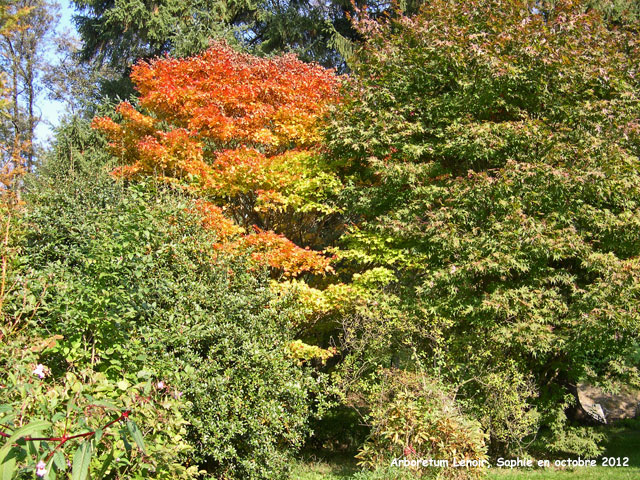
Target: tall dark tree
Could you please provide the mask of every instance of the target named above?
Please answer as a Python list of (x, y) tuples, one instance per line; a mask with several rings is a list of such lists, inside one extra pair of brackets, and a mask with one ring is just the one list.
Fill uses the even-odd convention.
[[(153, 57), (168, 53), (180, 57), (202, 52), (213, 39), (224, 39), (255, 54), (296, 53), (301, 59), (344, 70), (346, 66), (345, 59), (352, 49), (353, 42), (359, 39), (359, 35), (352, 26), (350, 18), (355, 12), (355, 5), (366, 8), (373, 17), (393, 10), (392, 2), (385, 0), (358, 0), (355, 4), (348, 0), (315, 1), (311, 0), (263, 0), (256, 2), (245, 0), (234, 2), (223, 0), (129, 0), (118, 2), (111, 0), (72, 0), (79, 13), (75, 18), (83, 43), (82, 60), (88, 62), (107, 63), (122, 74), (120, 81), (106, 86), (106, 92), (124, 97), (133, 91), (126, 79), (132, 64), (139, 59)], [(412, 10), (419, 1), (402, 2), (401, 9)]]
[[(84, 42), (83, 58), (104, 60), (122, 68), (130, 66), (135, 60), (168, 52), (182, 56), (197, 53), (205, 49), (212, 38), (234, 40), (255, 50), (267, 53), (294, 51), (305, 59), (331, 65), (335, 64), (339, 53), (339, 35), (351, 40), (356, 37), (348, 18), (353, 9), (349, 0), (334, 0), (323, 2), (300, 0), (279, 1), (275, 0), (229, 2), (224, 0), (165, 0), (153, 1), (131, 0), (123, 2), (88, 0), (73, 0), (80, 13), (76, 17), (77, 26)], [(372, 7), (376, 9), (389, 8), (389, 1)]]

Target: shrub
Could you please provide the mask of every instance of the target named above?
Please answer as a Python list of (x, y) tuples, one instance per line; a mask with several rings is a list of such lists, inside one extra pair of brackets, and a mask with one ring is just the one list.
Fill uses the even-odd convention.
[[(38, 475), (48, 480), (72, 469), (74, 478), (87, 478), (88, 472), (93, 472), (92, 478), (137, 479), (141, 478), (182, 479), (196, 478), (199, 469), (194, 465), (188, 467), (180, 462), (194, 450), (186, 441), (186, 424), (181, 411), (183, 407), (174, 390), (167, 388), (160, 389), (147, 372), (142, 371), (128, 380), (110, 381), (104, 374), (85, 368), (54, 377), (47, 366), (38, 363), (40, 354), (55, 345), (59, 337), (43, 338), (15, 336), (0, 345), (0, 385), (0, 429), (7, 442), (0, 452), (0, 469), (6, 478), (12, 478), (12, 472), (32, 472), (39, 464)], [(30, 438), (50, 438), (51, 440), (27, 440)]]
[(277, 298), (270, 292), (267, 273), (237, 254), (234, 258), (216, 249), (216, 234), (202, 227), (202, 222), (192, 201), (149, 182), (131, 185), (111, 179), (102, 165), (91, 164), (96, 157), (76, 156), (73, 173), (63, 168), (55, 157), (30, 190), (25, 220), (29, 227), (23, 243), (23, 277), (37, 298), (42, 298), (42, 307), (30, 324), (35, 331), (63, 335), (61, 342), (42, 357), (56, 375), (70, 368), (88, 366), (115, 382), (143, 371), (183, 392), (183, 415), (189, 422), (187, 438), (194, 449), (189, 456), (217, 477), (251, 479), (284, 477), (289, 454), (299, 446), (307, 431), (307, 423), (323, 381), (290, 357), (287, 346), (292, 340), (288, 326), (296, 317), (296, 303), (289, 297)]
[(445, 460), (449, 462), (450, 467), (410, 467), (416, 476), (438, 478), (479, 478), (482, 474), (483, 468), (453, 468), (453, 461), (471, 460), (476, 461), (486, 460), (485, 436), (478, 422), (473, 421), (462, 415), (452, 398), (440, 384), (424, 376), (400, 371), (387, 371), (384, 375), (377, 398), (371, 400), (369, 414), (372, 426), (372, 433), (357, 456), (361, 465), (371, 469), (390, 467), (394, 459), (422, 459)]

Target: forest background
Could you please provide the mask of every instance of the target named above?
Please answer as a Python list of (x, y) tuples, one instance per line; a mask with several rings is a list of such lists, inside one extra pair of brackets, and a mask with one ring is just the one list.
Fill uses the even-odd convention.
[[(74, 0), (78, 40), (54, 30), (59, 7), (44, 0), (1, 2), (0, 58), (5, 96), (2, 104), (0, 338), (0, 477), (277, 479), (303, 475), (292, 466), (305, 455), (347, 455), (359, 462), (354, 478), (477, 478), (487, 475), (487, 468), (391, 468), (395, 458), (469, 459), (597, 457), (603, 454), (608, 434), (580, 404), (577, 386), (586, 384), (611, 392), (639, 388), (640, 202), (639, 3), (632, 1), (435, 0), (429, 3), (196, 1)], [(49, 144), (39, 144), (36, 133), (46, 98), (61, 102), (66, 110)]]

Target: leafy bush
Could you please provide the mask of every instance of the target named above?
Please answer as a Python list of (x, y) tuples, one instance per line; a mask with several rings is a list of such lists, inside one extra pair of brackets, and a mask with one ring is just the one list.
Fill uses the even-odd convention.
[(183, 414), (189, 423), (187, 437), (194, 450), (189, 456), (217, 477), (250, 479), (279, 478), (286, 474), (288, 455), (300, 445), (307, 431), (307, 421), (324, 383), (291, 357), (287, 347), (292, 340), (288, 326), (297, 316), (295, 303), (291, 297), (275, 297), (270, 291), (267, 273), (239, 256), (231, 257), (216, 249), (216, 234), (202, 227), (202, 219), (190, 200), (157, 187), (152, 181), (133, 185), (113, 180), (94, 156), (77, 155), (73, 172), (63, 169), (65, 159), (54, 158), (31, 188), (24, 220), (29, 225), (23, 244), (23, 279), (43, 305), (31, 324), (35, 331), (64, 336), (57, 346), (44, 353), (41, 359), (56, 375), (73, 366), (88, 366), (115, 382), (143, 371), (182, 392)]
[(441, 385), (423, 376), (398, 371), (385, 373), (376, 403), (371, 404), (370, 416), (372, 425), (372, 433), (357, 456), (361, 460), (360, 464), (371, 469), (389, 467), (394, 459), (421, 459), (448, 460), (450, 467), (409, 467), (418, 477), (447, 478), (479, 478), (484, 470), (480, 467), (464, 468), (452, 468), (453, 461), (471, 460), (480, 462), (487, 459), (485, 443), (485, 436), (478, 423), (464, 417)]
[[(567, 397), (580, 380), (607, 385), (619, 380), (638, 384), (638, 368), (633, 356), (640, 337), (639, 295), (640, 251), (639, 96), (640, 86), (636, 72), (640, 54), (634, 34), (623, 28), (610, 29), (595, 10), (585, 13), (579, 2), (557, 1), (545, 11), (531, 9), (531, 3), (518, 0), (475, 0), (464, 2), (437, 0), (425, 3), (415, 17), (398, 16), (377, 23), (363, 15), (358, 27), (367, 41), (353, 61), (354, 75), (326, 136), (333, 156), (342, 167), (345, 178), (341, 206), (353, 223), (342, 241), (339, 263), (345, 273), (359, 273), (382, 267), (393, 275), (382, 287), (372, 288), (367, 310), (344, 319), (354, 345), (363, 337), (378, 350), (374, 356), (365, 346), (352, 356), (352, 371), (379, 357), (407, 369), (426, 364), (445, 384), (459, 386), (458, 396), (491, 434), (492, 452), (520, 450), (537, 430), (559, 433), (558, 419), (566, 424)], [(596, 446), (573, 442), (572, 451), (593, 452)], [(508, 384), (509, 390), (490, 391)]]
[(38, 363), (38, 358), (45, 350), (53, 347), (59, 337), (45, 339), (17, 337), (0, 345), (1, 370), (0, 381), (0, 429), (7, 442), (0, 451), (0, 470), (7, 479), (15, 472), (36, 472), (38, 476), (53, 479), (71, 469), (75, 480), (87, 478), (88, 472), (92, 472), (91, 478), (137, 479), (141, 478), (184, 479), (195, 478), (199, 472), (196, 466), (186, 467), (180, 460), (194, 449), (186, 443), (186, 423), (181, 412), (183, 407), (174, 392), (167, 388), (160, 389), (147, 372), (140, 372), (129, 381), (124, 378), (117, 382), (108, 380), (105, 375), (86, 368), (54, 378), (47, 366)]
[(500, 370), (488, 372), (475, 390), (476, 396), (472, 401), (460, 401), (480, 422), (490, 441), (490, 445), (494, 448), (490, 453), (495, 456), (507, 455), (511, 452), (521, 453), (527, 450), (528, 444), (527, 439), (537, 432), (541, 421), (541, 415), (538, 408), (530, 403), (530, 399), (536, 396), (535, 384), (531, 378), (527, 378), (517, 370), (516, 365), (503, 362)]

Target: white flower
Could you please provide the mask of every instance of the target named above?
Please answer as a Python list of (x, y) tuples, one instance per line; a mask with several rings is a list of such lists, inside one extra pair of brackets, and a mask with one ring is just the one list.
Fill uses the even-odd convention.
[(38, 376), (42, 379), (46, 375), (44, 371), (44, 365), (40, 364), (38, 364), (32, 373)]
[(457, 268), (455, 265), (452, 265), (450, 269), (450, 273), (452, 274), (456, 272)]
[(37, 465), (36, 468), (36, 475), (42, 477), (46, 475), (46, 466), (45, 462), (41, 460)]
[(160, 390), (164, 389), (165, 387), (165, 385), (163, 381), (159, 381), (157, 384), (157, 389)]

